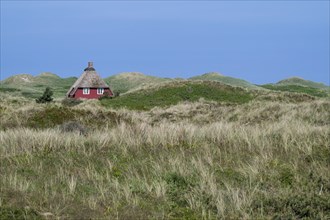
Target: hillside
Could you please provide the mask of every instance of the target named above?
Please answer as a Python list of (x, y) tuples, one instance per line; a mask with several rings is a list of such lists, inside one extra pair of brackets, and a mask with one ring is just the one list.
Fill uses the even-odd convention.
[(308, 80), (303, 79), (299, 77), (293, 77), (291, 78), (285, 79), (278, 82), (277, 81), (276, 85), (284, 86), (282, 85), (293, 85), (304, 86), (319, 89), (323, 89), (328, 90), (329, 88), (330, 87), (322, 83), (319, 83)]
[(307, 80), (297, 77), (293, 77), (291, 78), (285, 79), (278, 82), (274, 84), (267, 84), (261, 85), (259, 86), (270, 90), (283, 91), (290, 92), (303, 93), (314, 96), (319, 97), (328, 97), (330, 94), (329, 86), (324, 85), (323, 83), (319, 83)]
[(298, 85), (292, 84), (294, 85), (286, 84), (288, 85), (274, 84), (266, 84), (262, 85), (259, 85), (262, 87), (271, 90), (279, 91), (292, 92), (299, 93), (303, 93), (314, 96), (319, 97), (328, 97), (330, 93), (329, 94), (329, 90), (321, 89), (305, 86)]
[[(64, 97), (66, 93), (72, 84), (76, 81), (77, 77), (62, 78), (55, 74), (47, 72), (45, 72), (35, 76), (28, 74), (18, 74), (1, 81), (0, 86), (0, 91), (7, 92), (13, 92), (17, 95), (22, 95), (29, 98), (35, 98), (41, 95), (45, 88), (48, 86), (52, 88), (54, 92), (54, 97)], [(172, 81), (172, 79), (166, 78), (162, 78), (151, 76), (145, 75), (141, 73), (133, 72), (125, 72), (105, 78), (104, 81), (111, 87), (113, 91), (121, 93), (127, 92), (128, 90), (136, 88), (140, 86), (157, 83), (163, 82)]]
[(212, 72), (210, 73), (206, 73), (202, 75), (196, 76), (189, 78), (191, 80), (205, 80), (214, 81), (218, 81), (231, 86), (235, 86), (240, 87), (254, 89), (259, 89), (261, 88), (248, 82), (244, 80), (232, 77), (226, 76), (223, 75), (216, 72)]
[(106, 99), (102, 100), (102, 105), (114, 108), (118, 108), (125, 107), (129, 109), (144, 110), (148, 110), (159, 105), (160, 107), (174, 105), (181, 101), (197, 101), (202, 98), (206, 100), (219, 102), (240, 103), (245, 103), (252, 99), (251, 95), (246, 91), (244, 89), (232, 87), (218, 82), (204, 81), (194, 81), (177, 81), (150, 86), (150, 88), (143, 88), (126, 94), (113, 99)]
[(127, 92), (127, 91), (146, 84), (158, 83), (162, 82), (171, 81), (173, 80), (168, 78), (163, 78), (146, 75), (142, 73), (134, 72), (125, 72), (123, 73), (118, 74), (105, 78), (104, 81), (109, 85), (110, 85), (111, 89), (116, 92), (123, 93)]
[(70, 87), (76, 80), (76, 77), (62, 78), (55, 74), (47, 72), (45, 72), (35, 76), (28, 74), (21, 74), (15, 75), (4, 80), (0, 84), (0, 91), (5, 92), (13, 92), (17, 95), (22, 95), (29, 98), (36, 98), (42, 94), (46, 87), (51, 87), (54, 93), (54, 97), (63, 97)]
[[(0, 82), (0, 92), (9, 92), (14, 95), (23, 96), (29, 98), (35, 98), (41, 95), (47, 86), (51, 87), (54, 92), (54, 97), (64, 97), (67, 91), (76, 80), (76, 77), (62, 78), (55, 74), (48, 72), (44, 72), (36, 76), (29, 74), (19, 74), (8, 78)], [(225, 76), (216, 72), (212, 72), (189, 78), (188, 81), (210, 81), (219, 82), (231, 86), (256, 90), (265, 89), (281, 91), (303, 93), (319, 97), (325, 97), (329, 96), (329, 87), (323, 84), (310, 81), (295, 77), (279, 81), (277, 84), (267, 84), (258, 86), (241, 79)], [(136, 72), (125, 72), (105, 78), (105, 82), (111, 86), (112, 90), (121, 94), (128, 92), (134, 92), (138, 90), (148, 89), (154, 85), (171, 82), (186, 82), (186, 79), (178, 78), (164, 78), (147, 75)]]

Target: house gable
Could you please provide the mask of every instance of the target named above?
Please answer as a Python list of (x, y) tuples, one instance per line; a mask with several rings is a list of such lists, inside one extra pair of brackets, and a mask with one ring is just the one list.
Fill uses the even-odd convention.
[[(88, 67), (84, 69), (84, 71), (82, 74), (67, 92), (66, 96), (70, 98), (84, 98), (91, 99), (98, 98), (103, 95), (97, 92), (98, 87), (99, 88), (104, 90), (104, 94), (106, 93), (110, 95), (111, 96), (113, 96), (113, 93), (110, 88), (101, 78), (98, 74), (93, 66), (93, 62), (88, 62)], [(89, 93), (88, 95), (87, 88), (89, 88)], [(84, 93), (84, 89), (85, 87), (85, 91)], [(94, 95), (94, 91), (95, 89), (95, 93)]]

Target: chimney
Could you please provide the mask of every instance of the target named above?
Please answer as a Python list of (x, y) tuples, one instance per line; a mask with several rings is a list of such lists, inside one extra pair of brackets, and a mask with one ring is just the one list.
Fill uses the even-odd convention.
[(94, 67), (93, 66), (93, 62), (88, 62), (88, 67), (83, 70), (86, 71), (95, 71)]

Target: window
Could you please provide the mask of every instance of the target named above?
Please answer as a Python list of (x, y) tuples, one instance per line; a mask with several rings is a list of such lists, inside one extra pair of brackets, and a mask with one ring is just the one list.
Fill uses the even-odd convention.
[(104, 89), (102, 88), (98, 88), (97, 90), (97, 94), (102, 95), (104, 93)]
[(83, 88), (83, 94), (86, 94), (84, 95), (89, 94), (90, 94), (90, 89), (88, 88)]

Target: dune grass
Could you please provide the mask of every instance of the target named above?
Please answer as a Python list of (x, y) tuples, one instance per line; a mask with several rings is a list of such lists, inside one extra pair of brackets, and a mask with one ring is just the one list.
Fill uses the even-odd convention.
[[(115, 110), (102, 108), (97, 101), (88, 101), (72, 107), (64, 107), (59, 103), (44, 105), (37, 105), (23, 99), (13, 103), (11, 99), (5, 99), (0, 105), (0, 219), (22, 218), (33, 219), (180, 219), (267, 219), (271, 218), (288, 219), (330, 219), (330, 147), (329, 114), (330, 102), (326, 100), (317, 100), (305, 102), (293, 103), (256, 100), (239, 104), (225, 104), (221, 102), (202, 100), (194, 102), (184, 101), (170, 107), (157, 107), (150, 110), (141, 112), (124, 109)], [(86, 134), (63, 126), (70, 119), (86, 129)]]

